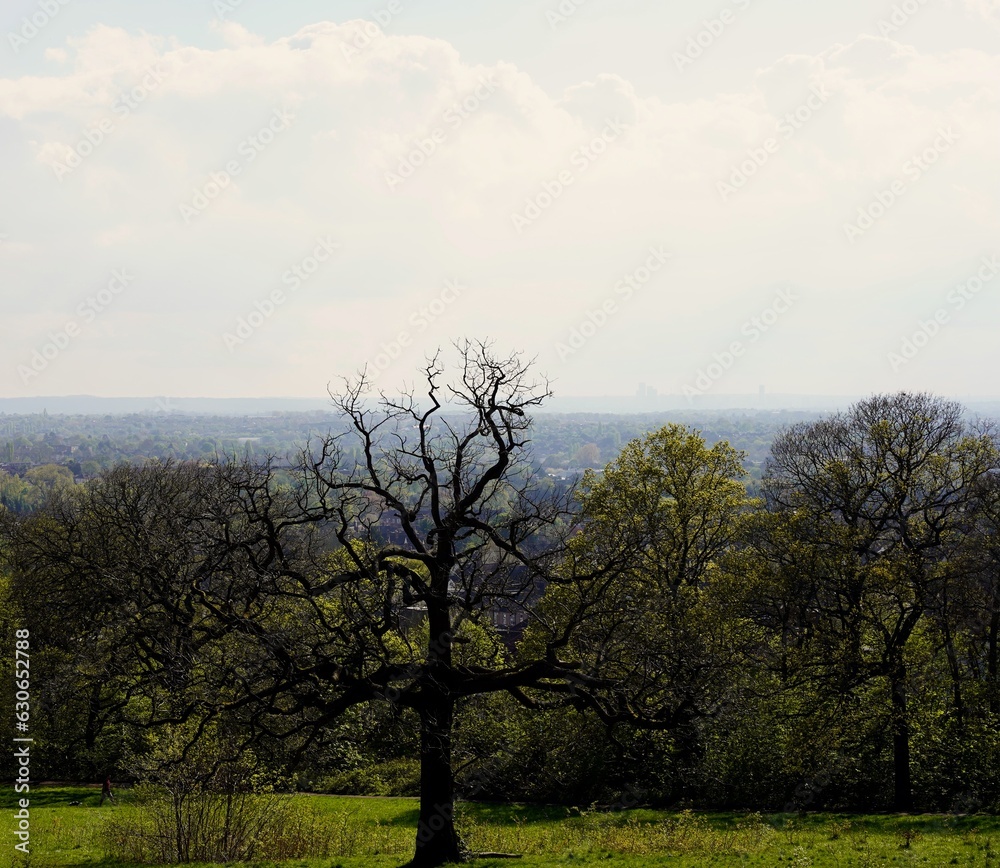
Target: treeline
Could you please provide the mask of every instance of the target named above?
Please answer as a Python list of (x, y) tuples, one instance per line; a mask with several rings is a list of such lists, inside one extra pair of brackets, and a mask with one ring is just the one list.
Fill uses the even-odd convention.
[(0, 416), (0, 464), (34, 466), (54, 463), (71, 468), (75, 476), (89, 478), (123, 461), (162, 460), (200, 460), (213, 458), (219, 454), (293, 454), (318, 432), (328, 431), (332, 418), (329, 413), (311, 412), (275, 413), (257, 416), (234, 416), (188, 415), (165, 411), (113, 416), (59, 415), (37, 414), (21, 416)]
[[(309, 441), (322, 436), (338, 420), (330, 413), (285, 412), (256, 416), (188, 415), (167, 411), (116, 416), (48, 415), (0, 416), (0, 469), (22, 478), (26, 469), (52, 463), (67, 468), (76, 478), (91, 478), (119, 463), (152, 460), (196, 461), (213, 459), (217, 455), (275, 456), (293, 459)], [(751, 410), (739, 411), (679, 410), (647, 414), (545, 413), (536, 417), (532, 432), (531, 457), (537, 470), (561, 471), (603, 467), (617, 455), (623, 444), (673, 421), (698, 428), (710, 445), (724, 439), (746, 453), (747, 466), (758, 476), (774, 436), (782, 426), (812, 418), (804, 411)]]
[[(25, 516), (3, 509), (3, 636), (27, 625), (32, 633), (34, 776), (74, 780), (151, 775), (163, 764), (182, 763), (191, 740), (254, 759), (257, 779), (323, 791), (427, 794), (428, 753), (451, 766), (458, 792), (469, 797), (628, 805), (647, 803), (774, 810), (996, 810), (1000, 805), (1000, 452), (993, 428), (967, 419), (961, 406), (932, 396), (906, 393), (872, 397), (843, 413), (786, 427), (775, 438), (761, 484), (748, 494), (743, 453), (675, 423), (627, 443), (602, 474), (589, 473), (569, 500), (538, 499), (537, 466), (515, 460), (526, 441), (528, 401), (490, 397), (488, 379), (469, 387), (473, 424), (459, 433), (451, 422), (431, 437), (430, 419), (403, 401), (372, 417), (357, 392), (338, 405), (375, 457), (344, 464), (358, 450), (329, 439), (297, 475), (247, 461), (114, 467), (83, 487), (53, 483), (45, 501)], [(392, 512), (401, 530), (392, 545), (378, 544), (377, 524)], [(385, 418), (412, 439), (371, 437)]]

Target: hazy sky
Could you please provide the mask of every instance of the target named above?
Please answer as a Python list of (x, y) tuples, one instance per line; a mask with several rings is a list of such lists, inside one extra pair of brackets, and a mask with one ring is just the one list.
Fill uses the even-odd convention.
[(4, 0), (0, 22), (0, 395), (312, 396), (366, 364), (390, 391), (435, 347), (467, 335), (535, 356), (561, 396), (632, 394), (641, 380), (664, 392), (864, 394), (910, 387), (960, 397), (1000, 395), (995, 373), (1000, 365), (1000, 0), (688, 0), (684, 3), (647, 0), (376, 0), (371, 3), (244, 0)]

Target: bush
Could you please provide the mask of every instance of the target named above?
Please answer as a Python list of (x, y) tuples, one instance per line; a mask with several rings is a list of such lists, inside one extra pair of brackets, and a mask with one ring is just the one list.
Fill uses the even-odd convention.
[(372, 763), (334, 773), (323, 778), (314, 786), (317, 792), (342, 795), (396, 796), (414, 796), (419, 794), (420, 765), (418, 759), (398, 758), (380, 762)]
[(105, 825), (102, 834), (105, 848), (109, 856), (125, 862), (148, 864), (199, 862), (227, 862), (266, 859), (273, 860), (327, 856), (331, 849), (331, 833), (324, 828), (316, 814), (300, 801), (274, 794), (221, 793), (202, 790), (187, 793), (146, 786), (137, 790), (137, 805), (118, 810)]

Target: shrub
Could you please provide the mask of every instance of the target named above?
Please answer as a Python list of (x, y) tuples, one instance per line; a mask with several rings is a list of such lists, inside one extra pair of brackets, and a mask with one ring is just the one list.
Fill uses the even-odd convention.
[(137, 805), (116, 811), (102, 829), (103, 842), (109, 856), (122, 861), (145, 864), (246, 861), (256, 859), (284, 859), (327, 856), (331, 849), (331, 834), (308, 806), (287, 796), (241, 792), (220, 793), (201, 790), (186, 793), (145, 786), (137, 794)]

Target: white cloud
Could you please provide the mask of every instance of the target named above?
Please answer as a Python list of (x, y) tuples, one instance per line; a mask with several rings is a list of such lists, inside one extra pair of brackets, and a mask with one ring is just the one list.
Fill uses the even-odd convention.
[[(0, 177), (12, 196), (0, 227), (34, 252), (13, 265), (10, 286), (29, 294), (49, 287), (49, 318), (16, 311), (5, 355), (21, 361), (89, 285), (124, 263), (140, 274), (121, 306), (108, 311), (88, 346), (105, 345), (108, 363), (95, 369), (97, 351), (80, 354), (81, 364), (57, 366), (23, 391), (82, 391), (98, 375), (108, 392), (318, 393), (337, 372), (356, 370), (421, 298), (432, 297), (449, 274), (474, 287), (410, 351), (418, 356), (426, 338), (489, 333), (537, 352), (571, 393), (611, 391), (620, 376), (676, 390), (782, 280), (804, 286), (797, 328), (818, 330), (812, 346), (831, 354), (848, 330), (876, 356), (887, 337), (871, 327), (885, 303), (862, 292), (880, 281), (963, 263), (1000, 237), (989, 193), (1000, 183), (1000, 58), (972, 49), (932, 52), (869, 36), (816, 53), (781, 56), (729, 91), (687, 100), (646, 92), (612, 72), (550, 93), (512, 63), (470, 64), (446, 40), (388, 33), (359, 48), (360, 22), (318, 23), (268, 42), (234, 21), (217, 24), (225, 46), (213, 50), (102, 26), (49, 51), (49, 73), (0, 79), (0, 121), (9, 129)], [(589, 307), (600, 304), (654, 242), (675, 252), (668, 272), (571, 360), (561, 364), (552, 347)], [(321, 232), (335, 235), (344, 253), (301, 289), (244, 347), (228, 354), (220, 337), (256, 301), (283, 286), (282, 275)], [(961, 139), (857, 245), (846, 244), (841, 225), (903, 170), (904, 163), (950, 125)], [(799, 368), (782, 374), (798, 390), (862, 391), (860, 371)], [(774, 136), (781, 144), (730, 201), (723, 201), (716, 185)], [(572, 183), (520, 234), (510, 219), (567, 171)], [(188, 226), (178, 211), (234, 160), (240, 170)], [(52, 172), (103, 118), (114, 127), (61, 183)], [(436, 130), (444, 134), (398, 190), (384, 176)], [(826, 90), (830, 99), (784, 139), (778, 125), (810, 97), (810, 88)], [(581, 156), (610, 117), (630, 127), (594, 160)], [(128, 113), (114, 110), (122, 93), (139, 86), (151, 68), (163, 79)], [(294, 113), (291, 126), (256, 147), (275, 109)], [(449, 113), (486, 80), (495, 89), (466, 115)], [(126, 360), (137, 344), (157, 364), (149, 377)], [(775, 330), (767, 364), (802, 337)], [(755, 385), (763, 373), (750, 363), (725, 389)], [(200, 367), (209, 372), (193, 386), (180, 375)], [(832, 310), (817, 301), (831, 291), (844, 303)], [(175, 371), (170, 359), (183, 346), (185, 365)], [(244, 366), (255, 367), (253, 384), (241, 375)]]

